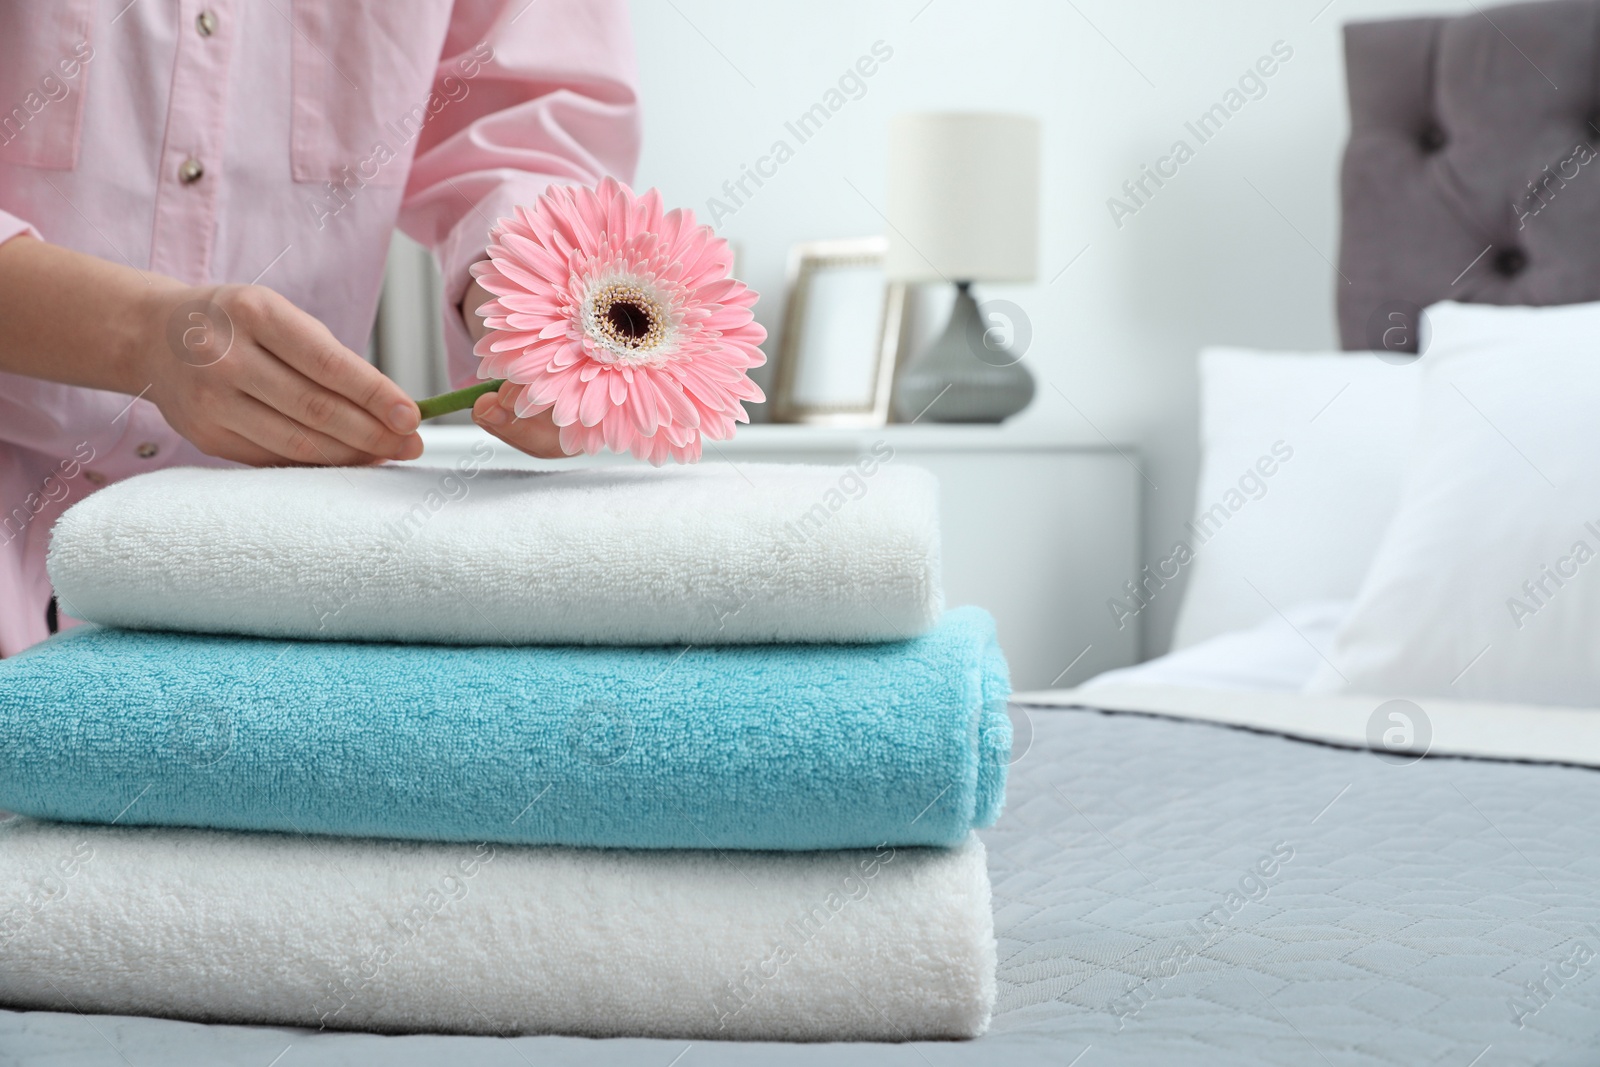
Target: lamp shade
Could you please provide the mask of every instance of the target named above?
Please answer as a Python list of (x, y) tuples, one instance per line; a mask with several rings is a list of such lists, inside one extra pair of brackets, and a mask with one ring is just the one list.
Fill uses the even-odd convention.
[(1030, 282), (1036, 276), (1039, 185), (1040, 125), (1036, 119), (1025, 115), (986, 113), (915, 113), (896, 116), (890, 123), (887, 212), (889, 225), (886, 271), (891, 280), (906, 282), (957, 281)]

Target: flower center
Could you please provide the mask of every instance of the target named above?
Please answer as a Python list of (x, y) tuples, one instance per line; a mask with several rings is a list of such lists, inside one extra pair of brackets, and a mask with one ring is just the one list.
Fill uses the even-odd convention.
[(615, 333), (626, 341), (636, 343), (648, 335), (651, 325), (651, 319), (647, 311), (638, 304), (631, 301), (620, 300), (610, 306), (606, 313), (607, 322)]
[(668, 340), (670, 324), (667, 312), (657, 294), (629, 280), (619, 279), (600, 286), (592, 292), (587, 302), (587, 323), (589, 335), (603, 347), (622, 359), (634, 362), (655, 356)]

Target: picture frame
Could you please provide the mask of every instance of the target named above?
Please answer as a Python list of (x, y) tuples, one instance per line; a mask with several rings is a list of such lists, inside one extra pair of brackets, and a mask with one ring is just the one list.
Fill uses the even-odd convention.
[(792, 246), (788, 266), (788, 291), (772, 400), (774, 421), (839, 426), (883, 426), (889, 421), (895, 371), (905, 347), (911, 320), (909, 286), (887, 282), (884, 269), (888, 241), (881, 237), (807, 241)]

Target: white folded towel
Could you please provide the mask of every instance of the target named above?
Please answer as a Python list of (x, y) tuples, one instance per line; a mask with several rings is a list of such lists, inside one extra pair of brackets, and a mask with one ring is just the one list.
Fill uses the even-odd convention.
[(793, 1040), (918, 1040), (974, 1037), (987, 1029), (995, 995), (996, 951), (984, 850), (976, 836), (957, 849), (896, 849), (803, 853), (640, 852), (415, 843), (46, 823), (17, 817), (0, 824), (0, 1005), (13, 1008), (163, 1016), (207, 1021), (374, 1030)]
[(749, 463), (654, 470), (624, 467), (548, 472), (393, 466), (363, 469), (171, 469), (137, 477), (95, 493), (63, 514), (53, 531), (48, 570), (66, 614), (116, 626), (283, 637), (479, 644), (706, 644), (879, 641), (910, 637), (930, 629), (941, 613), (936, 481), (928, 472), (870, 457), (839, 468)]

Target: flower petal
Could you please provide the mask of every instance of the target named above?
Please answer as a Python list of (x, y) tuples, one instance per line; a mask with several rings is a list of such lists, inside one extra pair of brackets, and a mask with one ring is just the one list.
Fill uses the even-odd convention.
[(589, 381), (584, 388), (578, 412), (580, 422), (585, 426), (596, 426), (610, 408), (608, 383), (604, 374)]
[(558, 389), (553, 397), (552, 419), (559, 427), (579, 422), (579, 404), (588, 386), (574, 373), (568, 373), (560, 381)]

